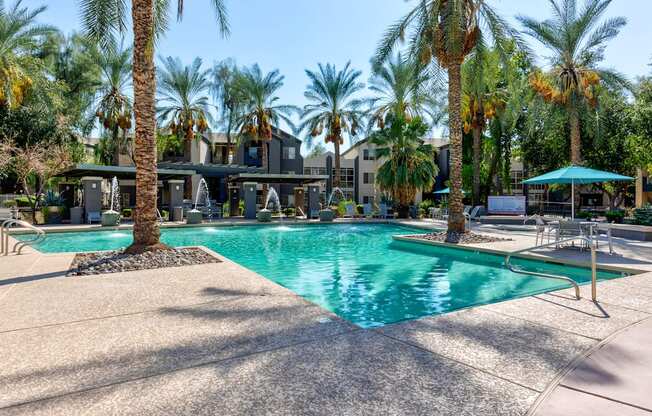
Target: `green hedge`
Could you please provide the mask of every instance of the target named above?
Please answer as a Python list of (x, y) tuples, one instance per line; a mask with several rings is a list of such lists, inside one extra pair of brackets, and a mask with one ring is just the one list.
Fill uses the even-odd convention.
[(633, 214), (634, 218), (634, 224), (648, 226), (652, 226), (652, 206), (648, 206), (643, 208), (635, 209)]

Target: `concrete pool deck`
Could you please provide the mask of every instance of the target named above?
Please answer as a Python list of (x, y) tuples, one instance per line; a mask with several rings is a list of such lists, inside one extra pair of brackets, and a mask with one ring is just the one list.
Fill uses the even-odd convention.
[[(582, 287), (584, 298), (576, 302), (567, 290), (493, 304), (363, 331), (284, 288), (226, 259), (223, 263), (84, 277), (64, 277), (73, 254), (43, 255), (32, 250), (27, 255), (0, 257), (0, 351), (4, 352), (0, 378), (0, 414), (244, 414), (348, 414), (536, 415), (579, 414), (573, 406), (592, 404), (591, 416), (606, 414), (650, 414), (649, 397), (637, 394), (636, 381), (648, 381), (651, 373), (649, 339), (642, 336), (652, 325), (652, 272), (598, 284), (598, 304), (587, 300), (587, 287)], [(652, 245), (641, 244), (632, 249), (617, 244), (615, 264), (623, 258), (645, 271), (652, 261)], [(528, 245), (533, 236), (512, 234), (512, 246)], [(570, 257), (587, 255), (568, 249)], [(638, 369), (638, 377), (624, 377)]]

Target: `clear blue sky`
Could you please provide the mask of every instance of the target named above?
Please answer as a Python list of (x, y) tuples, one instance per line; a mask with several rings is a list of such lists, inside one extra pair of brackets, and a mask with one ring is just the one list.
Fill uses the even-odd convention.
[[(227, 0), (232, 31), (231, 38), (223, 39), (218, 37), (209, 0), (185, 1), (185, 16), (182, 22), (174, 23), (157, 50), (157, 54), (177, 56), (187, 63), (199, 55), (207, 66), (231, 56), (240, 65), (258, 62), (265, 71), (278, 68), (285, 77), (285, 84), (279, 94), (283, 102), (302, 106), (305, 102), (303, 92), (307, 82), (304, 69), (315, 67), (318, 62), (330, 62), (342, 67), (349, 59), (354, 67), (364, 71), (364, 81), (369, 77), (369, 61), (384, 30), (416, 4), (415, 0)], [(628, 20), (628, 24), (606, 50), (605, 66), (612, 67), (632, 78), (651, 73), (648, 65), (652, 60), (652, 0), (614, 0), (606, 16), (625, 16)], [(42, 22), (55, 25), (67, 33), (80, 28), (78, 0), (24, 0), (23, 5), (30, 7), (47, 4), (49, 9), (42, 16)], [(518, 27), (512, 16), (519, 14), (542, 18), (548, 17), (548, 0), (491, 0), (492, 4)], [(542, 57), (546, 53), (532, 43), (535, 50)]]

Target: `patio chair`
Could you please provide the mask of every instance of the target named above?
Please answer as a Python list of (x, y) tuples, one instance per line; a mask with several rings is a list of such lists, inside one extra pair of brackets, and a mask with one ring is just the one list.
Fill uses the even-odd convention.
[(345, 211), (344, 218), (354, 218), (355, 216), (355, 205), (349, 203), (345, 205)]
[(369, 203), (365, 203), (367, 204), (363, 204), (363, 215), (365, 218), (373, 215), (372, 205)]
[(392, 219), (394, 218), (394, 214), (393, 213), (391, 214), (388, 213), (388, 208), (387, 204), (383, 203), (380, 203), (379, 206), (379, 218), (386, 219), (390, 218)]
[[(557, 249), (559, 246), (559, 242), (563, 239), (572, 237), (583, 236), (584, 234), (581, 223), (576, 221), (560, 221), (556, 229), (556, 235)], [(582, 241), (582, 247), (586, 247), (586, 242)]]
[(94, 222), (101, 222), (101, 213), (99, 212), (87, 212), (87, 216), (86, 214), (88, 224), (92, 224)]
[(535, 224), (536, 234), (535, 245), (544, 244), (544, 238), (547, 231), (547, 241), (549, 244), (550, 240), (551, 228), (549, 228), (541, 216), (537, 214), (534, 214), (524, 220), (523, 224), (526, 224), (532, 220)]

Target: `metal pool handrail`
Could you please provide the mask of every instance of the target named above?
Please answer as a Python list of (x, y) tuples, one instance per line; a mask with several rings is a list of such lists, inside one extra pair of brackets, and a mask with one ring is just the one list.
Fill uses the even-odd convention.
[(591, 266), (592, 278), (591, 282), (592, 288), (592, 300), (596, 302), (597, 296), (597, 269), (596, 250), (592, 243), (592, 240), (584, 236), (575, 236), (570, 238), (545, 244), (535, 246), (509, 253), (506, 257), (505, 261), (505, 265), (511, 272), (522, 274), (565, 281), (571, 284), (575, 289), (576, 298), (579, 300), (581, 298), (580, 293), (580, 289), (577, 283), (572, 279), (566, 276), (557, 275), (526, 271), (515, 267), (511, 263), (512, 256), (529, 251), (571, 241), (582, 240), (586, 242), (591, 251)]
[(20, 255), (22, 250), (25, 246), (29, 246), (37, 243), (43, 240), (46, 235), (44, 230), (40, 229), (25, 221), (14, 219), (9, 219), (2, 222), (0, 229), (0, 250), (6, 257), (9, 253), (9, 243), (8, 239), (9, 235), (8, 228), (15, 225), (21, 226), (30, 229), (36, 233), (36, 237), (29, 240), (19, 241), (15, 243), (12, 251)]

